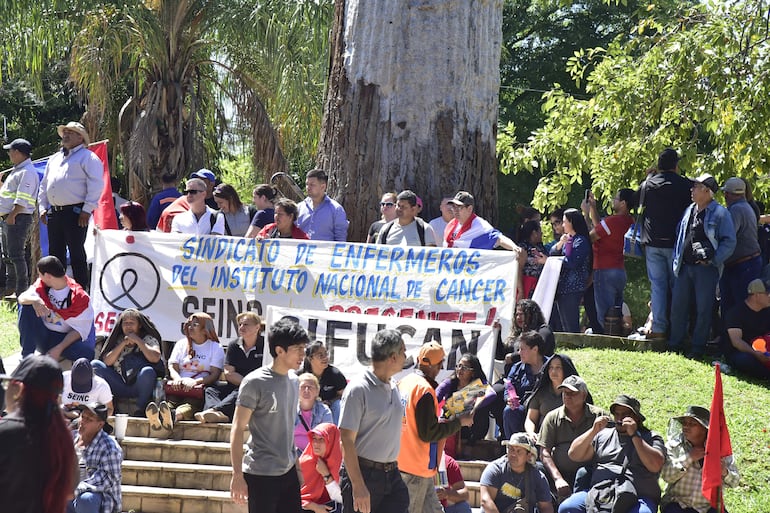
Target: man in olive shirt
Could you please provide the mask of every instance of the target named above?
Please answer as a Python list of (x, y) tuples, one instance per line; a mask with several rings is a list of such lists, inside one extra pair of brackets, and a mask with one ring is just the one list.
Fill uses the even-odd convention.
[(537, 445), (541, 447), (541, 460), (548, 474), (552, 479), (556, 493), (561, 497), (567, 497), (572, 491), (576, 472), (583, 464), (571, 460), (568, 455), (569, 447), (576, 438), (591, 428), (596, 418), (606, 414), (602, 409), (586, 402), (589, 394), (585, 381), (576, 374), (565, 378), (558, 389), (562, 391), (563, 405), (547, 414), (544, 419), (540, 429)]

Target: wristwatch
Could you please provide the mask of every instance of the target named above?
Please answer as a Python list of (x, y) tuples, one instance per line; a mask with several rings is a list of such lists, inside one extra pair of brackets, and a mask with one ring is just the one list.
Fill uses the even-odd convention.
[(331, 474), (327, 474), (329, 475), (322, 476), (325, 484), (329, 484), (328, 483), (332, 478)]

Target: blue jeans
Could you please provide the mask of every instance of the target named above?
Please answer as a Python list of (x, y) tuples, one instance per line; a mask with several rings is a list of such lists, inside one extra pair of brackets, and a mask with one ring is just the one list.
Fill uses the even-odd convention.
[[(42, 353), (46, 353), (63, 340), (66, 334), (49, 330), (35, 312), (32, 305), (19, 305), (18, 326), (23, 357), (30, 355), (37, 349)], [(95, 330), (93, 326), (86, 340), (78, 339), (61, 352), (63, 357), (74, 362), (79, 358), (86, 358), (90, 361), (95, 357)]]
[(735, 352), (727, 358), (734, 371), (761, 379), (770, 380), (770, 370), (766, 367), (757, 359), (749, 353), (739, 352)]
[(669, 295), (672, 291), (675, 278), (673, 271), (673, 248), (661, 248), (646, 246), (645, 251), (645, 256), (647, 272), (651, 287), (651, 309), (653, 316), (652, 331), (656, 333), (665, 333), (669, 326)]
[(605, 316), (608, 310), (614, 306), (618, 306), (622, 307), (623, 301), (623, 294), (627, 279), (625, 270), (621, 268), (613, 269), (596, 269), (593, 273), (594, 297), (599, 325), (604, 329)]
[(691, 302), (694, 296), (696, 307), (696, 317), (691, 344), (691, 352), (698, 356), (703, 354), (709, 335), (712, 320), (716, 289), (719, 278), (719, 270), (712, 265), (691, 264), (683, 263), (675, 282), (672, 297), (671, 320), (671, 333), (668, 345), (671, 350), (680, 350), (687, 332)]
[(579, 308), (581, 300), (583, 296), (583, 292), (571, 292), (573, 293), (558, 294), (555, 299), (556, 305), (562, 326), (563, 332), (574, 333), (579, 333), (580, 329)]
[(760, 277), (762, 270), (762, 259), (759, 255), (751, 259), (731, 266), (725, 266), (719, 284), (721, 299), (720, 307), (722, 318), (726, 319), (726, 314), (734, 306), (744, 300), (748, 295), (747, 290), (749, 282)]
[(27, 264), (25, 248), (32, 223), (32, 215), (26, 214), (20, 214), (16, 216), (14, 225), (10, 225), (3, 221), (2, 226), (2, 242), (4, 254), (10, 261), (12, 265), (7, 265), (7, 271), (6, 288), (14, 290), (17, 296), (29, 287), (29, 272)]
[(471, 513), (472, 511), (470, 506), (467, 501), (463, 501), (455, 504), (444, 506), (444, 513)]
[(113, 395), (118, 398), (136, 398), (137, 408), (142, 413), (150, 400), (154, 391), (157, 377), (153, 368), (149, 366), (143, 367), (137, 375), (136, 381), (130, 385), (125, 383), (121, 375), (112, 368), (107, 366), (102, 360), (93, 360), (91, 364), (95, 374), (103, 378), (110, 386)]
[[(587, 510), (585, 502), (589, 491), (580, 491), (571, 495), (560, 504), (558, 509), (558, 513), (585, 513)], [(630, 509), (628, 513), (653, 513), (657, 512), (657, 503), (651, 499), (639, 497), (636, 506)]]
[(335, 399), (330, 401), (328, 405), (331, 411), (334, 425), (338, 425), (341, 408), (341, 399)]
[(101, 505), (103, 498), (102, 493), (96, 492), (85, 492), (67, 504), (67, 513), (100, 513)]
[(509, 437), (513, 434), (525, 431), (524, 430), (524, 422), (526, 417), (526, 413), (523, 404), (516, 408), (512, 408), (506, 405), (503, 411), (503, 426), (506, 436)]

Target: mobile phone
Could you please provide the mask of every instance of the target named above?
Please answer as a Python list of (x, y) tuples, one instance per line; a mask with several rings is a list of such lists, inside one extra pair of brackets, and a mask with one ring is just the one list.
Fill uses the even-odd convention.
[(609, 420), (606, 425), (607, 428), (612, 428), (616, 427), (616, 422), (613, 420)]
[(585, 192), (585, 196), (584, 198), (586, 202), (588, 202), (590, 193), (591, 192), (590, 189), (586, 189)]

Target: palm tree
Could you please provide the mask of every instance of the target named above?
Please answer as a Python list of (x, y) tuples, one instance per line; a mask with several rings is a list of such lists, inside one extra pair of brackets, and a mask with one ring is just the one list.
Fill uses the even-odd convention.
[(59, 51), (70, 55), (70, 77), (88, 107), (87, 122), (95, 136), (99, 126), (118, 141), (129, 173), (133, 198), (158, 189), (161, 174), (170, 173), (179, 177), (218, 158), (225, 132), (233, 129), (232, 116), (246, 128), (252, 142), (255, 169), (264, 174), (289, 170), (282, 146), (301, 147), (310, 155), (316, 148), (322, 108), (323, 72), (326, 63), (320, 58), (327, 36), (331, 1), (271, 0), (255, 5), (246, 1), (216, 2), (209, 0), (140, 0), (117, 2), (43, 0), (30, 7), (30, 3), (11, 0), (3, 15), (9, 22), (1, 29), (7, 51), (0, 54), (0, 68), (12, 73), (27, 72), (34, 78), (39, 72), (39, 63)]

